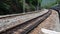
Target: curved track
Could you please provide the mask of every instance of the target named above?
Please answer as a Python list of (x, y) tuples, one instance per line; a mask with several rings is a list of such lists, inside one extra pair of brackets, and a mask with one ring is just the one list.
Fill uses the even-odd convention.
[(38, 17), (28, 21), (22, 24), (16, 26), (5, 31), (0, 32), (0, 34), (26, 34), (33, 29), (43, 21), (51, 14), (51, 13), (50, 9), (48, 12)]

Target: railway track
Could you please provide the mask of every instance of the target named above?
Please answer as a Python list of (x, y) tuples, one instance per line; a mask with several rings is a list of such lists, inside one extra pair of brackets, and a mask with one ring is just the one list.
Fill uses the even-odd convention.
[(5, 31), (0, 32), (0, 34), (26, 34), (33, 29), (43, 21), (51, 14), (51, 13), (50, 9), (49, 11), (40, 16), (37, 17), (26, 22), (16, 26), (12, 28), (8, 29)]

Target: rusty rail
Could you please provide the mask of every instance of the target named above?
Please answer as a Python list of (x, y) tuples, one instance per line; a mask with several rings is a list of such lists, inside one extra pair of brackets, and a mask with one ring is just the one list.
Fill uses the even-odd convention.
[[(12, 17), (24, 15), (29, 14), (36, 13), (38, 13), (34, 11), (32, 12), (20, 13), (16, 14), (4, 15), (0, 16), (0, 19), (5, 18)], [(41, 11), (43, 10), (38, 10)]]
[[(5, 18), (12, 17), (24, 15), (28, 14), (37, 13), (36, 11), (32, 11), (32, 12), (21, 13), (15, 14), (3, 15), (0, 16), (0, 19)], [(38, 12), (41, 11), (45, 10), (43, 9), (39, 10), (38, 11)]]

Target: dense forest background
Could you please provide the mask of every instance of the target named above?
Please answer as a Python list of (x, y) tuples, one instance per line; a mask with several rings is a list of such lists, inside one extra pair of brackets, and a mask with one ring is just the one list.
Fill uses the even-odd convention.
[(55, 5), (58, 4), (60, 4), (60, 0), (0, 0), (0, 15), (13, 14), (19, 13), (23, 13), (25, 10), (25, 12), (29, 12), (42, 9), (43, 8), (50, 8)]

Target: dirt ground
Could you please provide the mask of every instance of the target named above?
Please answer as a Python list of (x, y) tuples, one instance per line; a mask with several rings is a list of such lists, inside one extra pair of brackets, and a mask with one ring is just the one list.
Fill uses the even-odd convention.
[(41, 28), (45, 28), (50, 30), (57, 31), (57, 32), (60, 31), (59, 27), (60, 29), (60, 27), (58, 14), (56, 11), (52, 10), (52, 14), (44, 21), (40, 24), (34, 29), (30, 32), (27, 34), (44, 34), (41, 30)]

